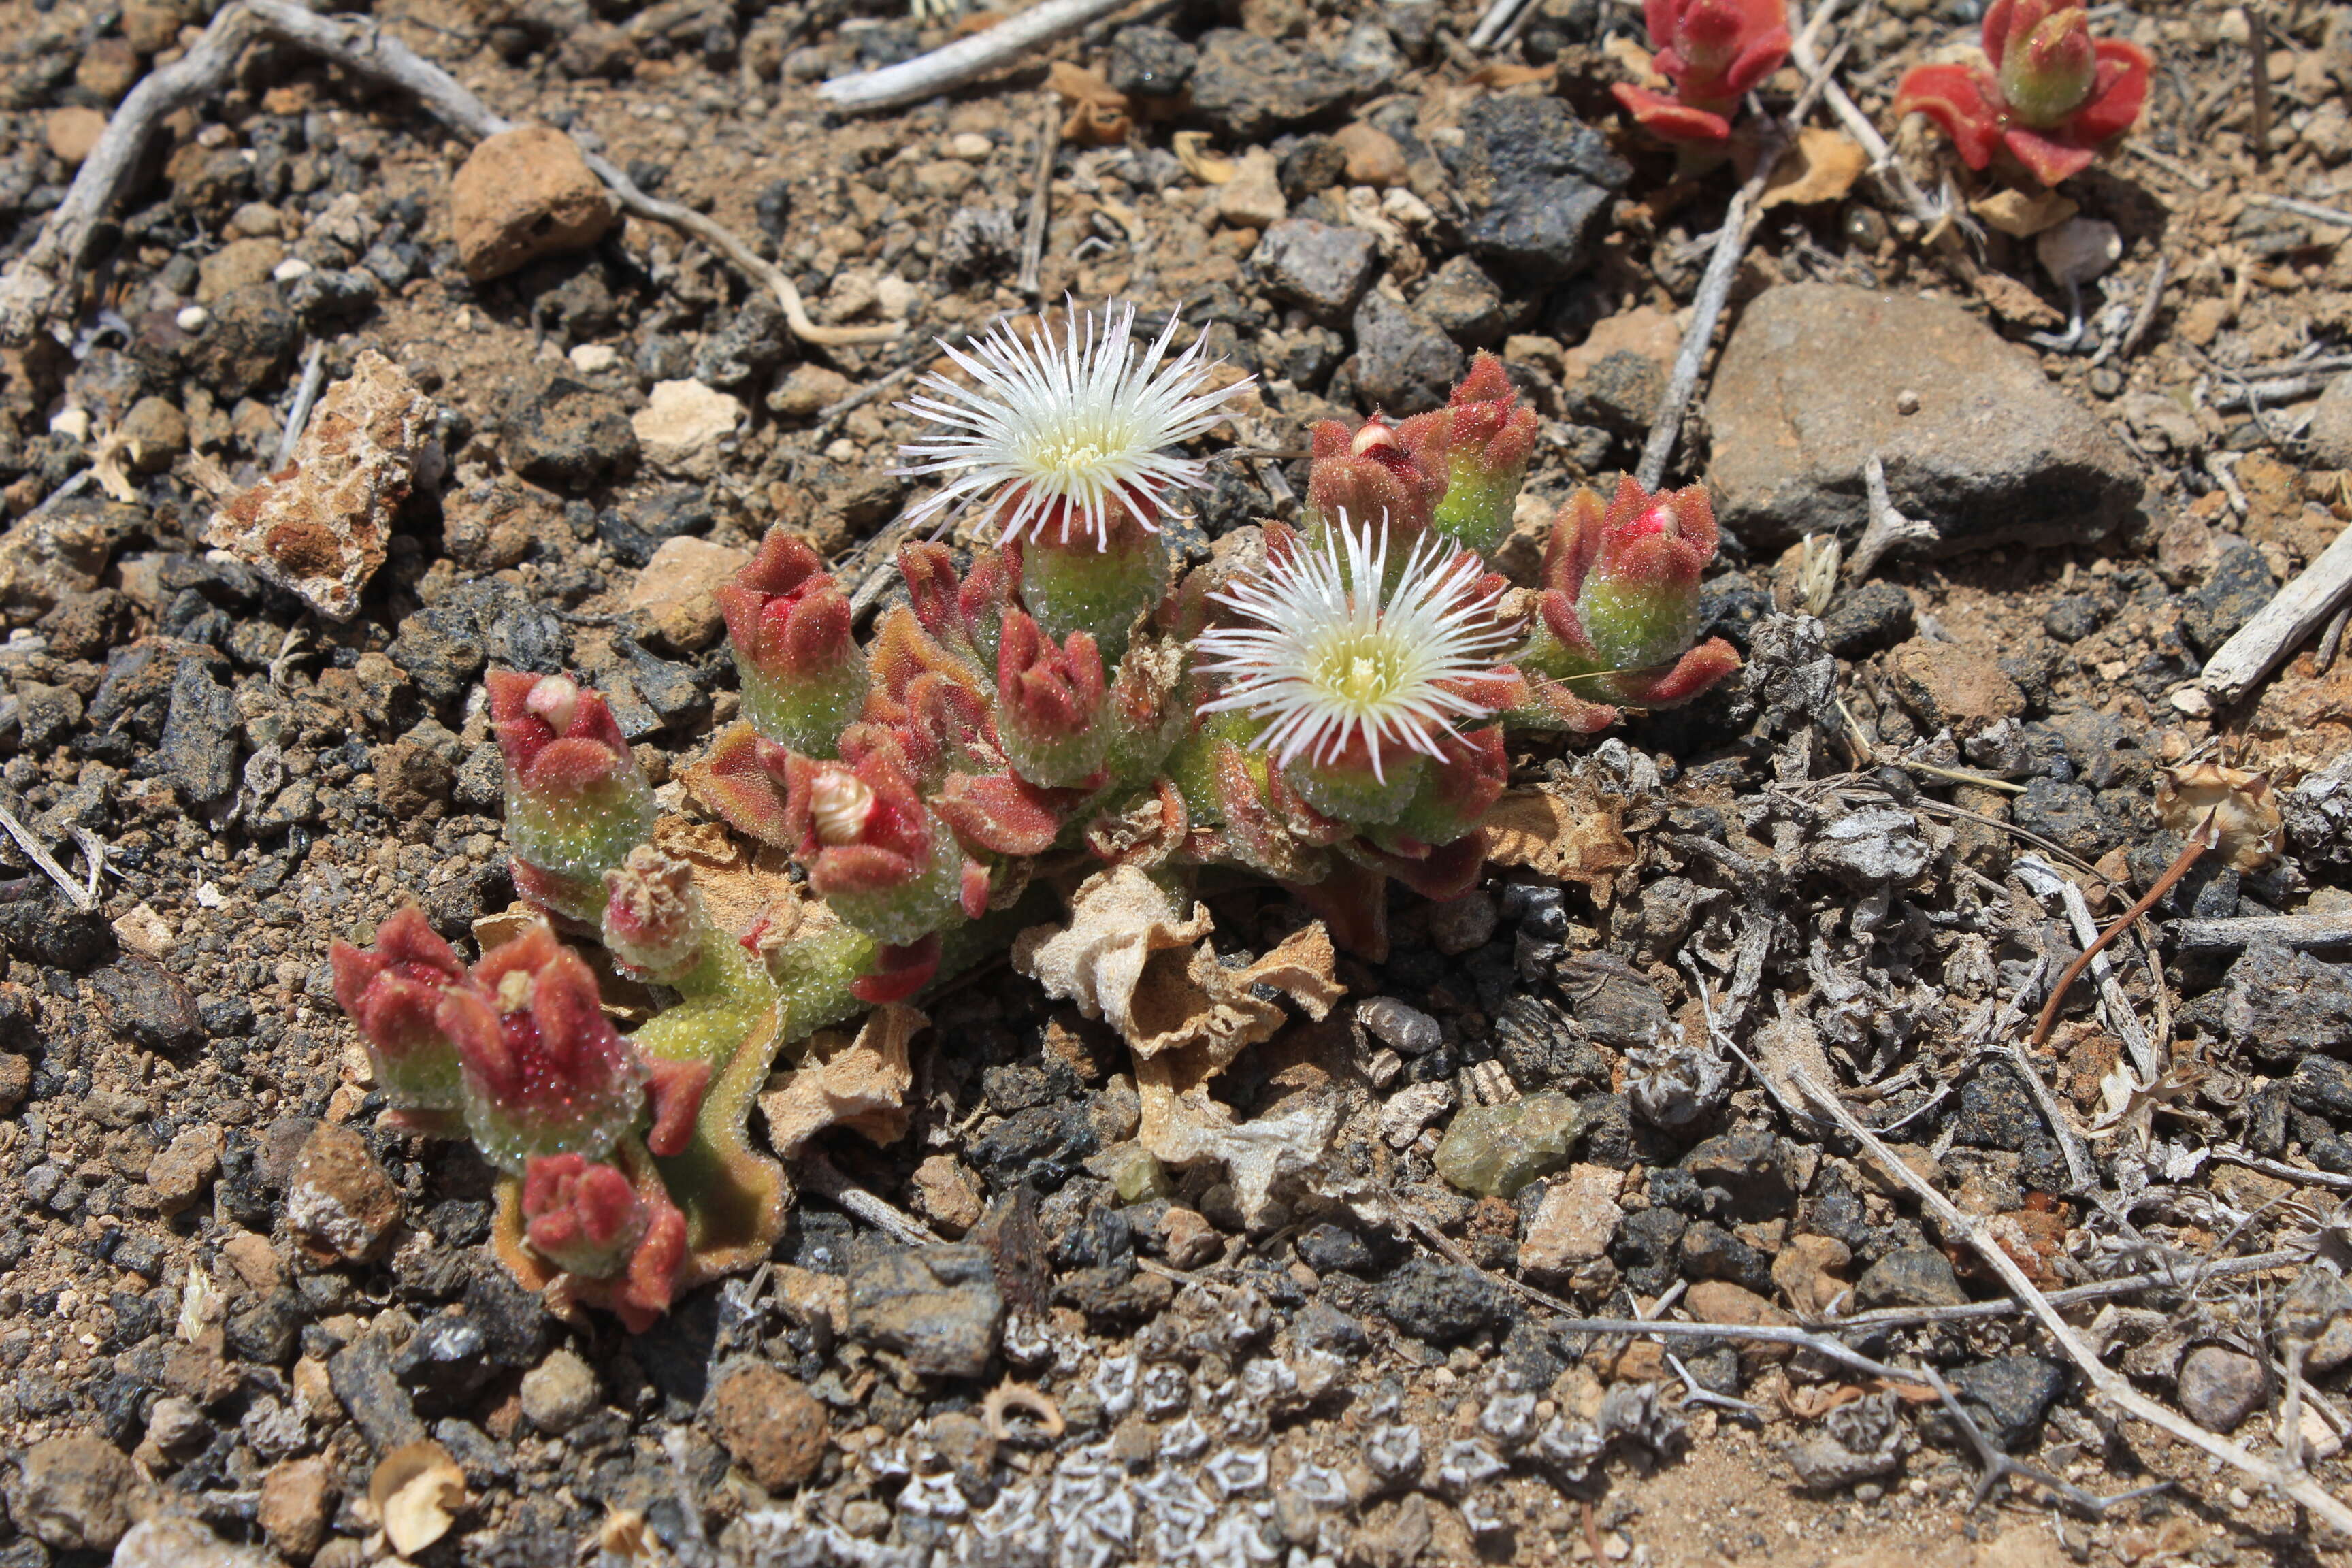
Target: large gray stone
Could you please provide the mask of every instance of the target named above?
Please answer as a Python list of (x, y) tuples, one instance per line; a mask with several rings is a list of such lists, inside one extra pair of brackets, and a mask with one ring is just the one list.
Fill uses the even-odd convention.
[(875, 1254), (853, 1268), (849, 1276), (849, 1332), (853, 1339), (899, 1352), (917, 1373), (936, 1377), (978, 1377), (993, 1351), (1005, 1310), (987, 1249), (971, 1244), (944, 1244)]
[(2352, 374), (2337, 375), (2322, 395), (2314, 410), (2308, 431), (2309, 450), (2314, 467), (2338, 469), (2352, 468)]
[[(2048, 382), (2034, 360), (1956, 306), (1891, 292), (1806, 282), (1772, 288), (1748, 304), (1726, 349), (1706, 406), (1713, 449), (1708, 473), (1722, 521), (1753, 546), (1777, 549), (1810, 532), (1838, 531), (1854, 539), (1867, 521), (1863, 468), (1874, 453), (1883, 458), (1895, 508), (1936, 526), (1944, 552), (2002, 542), (2071, 544), (2108, 533), (2138, 504), (2142, 488), (2133, 458), (2089, 412)], [(1916, 412), (1899, 412), (1898, 395), (1916, 394)]]

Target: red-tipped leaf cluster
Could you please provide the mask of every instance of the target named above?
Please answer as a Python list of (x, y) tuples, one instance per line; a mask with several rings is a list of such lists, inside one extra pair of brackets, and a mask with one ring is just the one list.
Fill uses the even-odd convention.
[(1653, 67), (1674, 85), (1672, 95), (1622, 82), (1612, 87), (1614, 96), (1645, 130), (1669, 142), (1703, 144), (1727, 142), (1739, 98), (1780, 68), (1790, 47), (1784, 0), (1644, 0), (1646, 33), (1655, 52)]
[(1944, 132), (1965, 165), (1982, 172), (2004, 152), (2042, 185), (2053, 185), (2085, 168), (2135, 125), (2147, 101), (2152, 61), (2145, 49), (2123, 39), (2094, 39), (2083, 0), (1995, 0), (1985, 15), (1981, 36), (1990, 70), (1951, 63), (1914, 68), (1899, 83), (1895, 107), (1897, 116), (1921, 112)]

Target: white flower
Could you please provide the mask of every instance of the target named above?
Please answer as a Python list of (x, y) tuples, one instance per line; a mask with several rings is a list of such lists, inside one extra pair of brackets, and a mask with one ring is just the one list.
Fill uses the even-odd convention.
[(1147, 350), (1134, 339), (1132, 305), (1101, 314), (1075, 313), (1062, 332), (1019, 338), (999, 324), (969, 352), (940, 342), (941, 349), (976, 384), (969, 388), (935, 374), (921, 384), (938, 395), (918, 395), (898, 407), (950, 427), (932, 439), (899, 447), (907, 476), (950, 475), (949, 483), (909, 513), (914, 522), (979, 501), (993, 511), (999, 544), (1058, 529), (1058, 542), (1090, 532), (1104, 549), (1118, 509), (1123, 507), (1152, 532), (1168, 490), (1198, 484), (1203, 464), (1165, 450), (1206, 432), (1223, 416), (1221, 402), (1249, 385), (1249, 377), (1223, 388), (1205, 389), (1204, 340), (1162, 364), (1178, 321), (1173, 319)]
[(1492, 674), (1503, 660), (1512, 634), (1495, 620), (1498, 594), (1477, 589), (1485, 569), (1477, 557), (1434, 535), (1423, 536), (1385, 596), (1387, 529), (1351, 530), (1343, 512), (1319, 551), (1303, 546), (1257, 579), (1213, 596), (1262, 624), (1207, 631), (1195, 645), (1213, 659), (1202, 670), (1225, 679), (1227, 689), (1202, 710), (1240, 710), (1269, 723), (1258, 742), (1284, 767), (1301, 756), (1328, 763), (1360, 739), (1382, 779), (1384, 748), (1395, 744), (1436, 756), (1457, 723), (1486, 718), (1493, 710), (1472, 696), (1468, 682)]

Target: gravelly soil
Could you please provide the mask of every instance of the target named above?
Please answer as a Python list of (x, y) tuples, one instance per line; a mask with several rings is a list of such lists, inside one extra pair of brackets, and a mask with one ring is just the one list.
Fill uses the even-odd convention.
[[(15, 847), (0, 847), (0, 1565), (100, 1563), (133, 1516), (187, 1514), (257, 1562), (388, 1559), (371, 1480), (387, 1452), (430, 1436), (462, 1469), (467, 1501), (424, 1563), (1490, 1560), (2054, 1564), (2326, 1559), (2334, 1552), (2279, 1500), (2118, 1422), (2043, 1338), (2012, 1318), (1864, 1328), (1847, 1342), (1881, 1360), (1940, 1368), (1980, 1426), (2020, 1456), (2095, 1493), (2172, 1488), (2085, 1520), (2025, 1480), (1971, 1508), (1976, 1458), (1933, 1403), (1849, 1380), (1812, 1353), (1562, 1331), (1513, 1279), (1597, 1316), (1806, 1319), (1999, 1298), (1996, 1283), (1833, 1133), (1744, 1069), (1694, 1068), (1707, 1005), (1766, 1058), (1809, 1050), (1854, 1105), (2052, 1289), (2165, 1265), (2298, 1248), (2262, 1271), (2071, 1310), (2142, 1388), (2270, 1453), (2281, 1398), (2273, 1310), (2297, 1278), (2339, 1267), (2352, 1180), (2352, 973), (2342, 949), (2116, 952), (2124, 1003), (2169, 1051), (2165, 1082), (2117, 1119), (2102, 1083), (2126, 1056), (2117, 1022), (2079, 1005), (2028, 1063), (2053, 1089), (2048, 1111), (2005, 1054), (2026, 1026), (2000, 1010), (2076, 952), (2039, 854), (2114, 915), (2164, 867), (2158, 768), (2210, 752), (2268, 772), (2287, 803), (2287, 858), (2191, 877), (2158, 918), (2341, 910), (2352, 904), (2352, 666), (2304, 651), (2241, 710), (2200, 715), (2171, 700), (2200, 661), (2336, 535), (2344, 476), (2312, 465), (2309, 402), (2217, 412), (2235, 372), (2341, 347), (2352, 297), (2352, 231), (2251, 205), (2261, 191), (2341, 204), (2351, 134), (2343, 18), (2293, 7), (2271, 22), (2272, 156), (2251, 146), (2244, 16), (2157, 5), (2102, 25), (2160, 51), (2145, 146), (2075, 183), (2085, 215), (2114, 224), (2123, 258), (2084, 300), (2114, 346), (2163, 256), (2170, 277), (2153, 326), (2127, 352), (2033, 353), (2146, 489), (2104, 537), (1895, 559), (1867, 582), (1808, 586), (1802, 548), (1732, 542), (1709, 595), (1752, 673), (1693, 708), (1516, 760), (1612, 801), (1638, 858), (1613, 879), (1561, 884), (1525, 869), (1452, 906), (1401, 895), (1381, 965), (1343, 962), (1349, 1006), (1236, 1064), (1221, 1091), (1238, 1112), (1311, 1089), (1343, 1109), (1328, 1167), (1244, 1219), (1213, 1163), (1123, 1205), (1114, 1188), (1137, 1100), (1118, 1040), (1001, 967), (934, 1002), (910, 1132), (879, 1149), (845, 1131), (824, 1151), (854, 1180), (991, 1260), (980, 1297), (926, 1299), (925, 1311), (1014, 1310), (982, 1377), (927, 1377), (861, 1327), (899, 1247), (807, 1197), (772, 1268), (694, 1296), (650, 1333), (561, 1322), (508, 1279), (485, 1247), (491, 1172), (458, 1148), (381, 1126), (353, 1032), (333, 1005), (325, 948), (418, 900), (461, 947), (512, 901), (478, 677), (485, 664), (566, 669), (637, 695), (638, 750), (672, 809), (692, 809), (672, 775), (738, 705), (709, 614), (671, 604), (643, 568), (666, 539), (740, 550), (782, 521), (838, 562), (862, 555), (915, 492), (887, 471), (918, 423), (851, 397), (979, 327), (1066, 295), (1175, 313), (1261, 386), (1233, 436), (1277, 454), (1315, 418), (1408, 410), (1491, 346), (1545, 417), (1532, 492), (1630, 466), (1736, 173), (1679, 174), (1609, 100), (1632, 14), (1544, 0), (1480, 76), (1462, 5), (1249, 1), (1127, 16), (1058, 48), (1131, 94), (1134, 127), (1103, 146), (1064, 142), (1035, 298), (1013, 289), (1040, 135), (1061, 109), (1037, 64), (896, 117), (844, 121), (809, 85), (949, 35), (838, 5), (423, 4), (377, 18), (499, 110), (592, 139), (641, 184), (759, 241), (826, 321), (905, 321), (901, 343), (817, 350), (718, 258), (631, 218), (587, 248), (468, 283), (457, 261), (451, 174), (469, 148), (415, 108), (278, 47), (259, 47), (221, 101), (176, 118), (95, 278), (94, 297), (55, 339), (0, 350), (0, 802), (76, 876), (102, 845), (100, 908), (78, 910)], [(326, 381), (373, 348), (437, 407), (447, 473), (402, 513), (359, 615), (333, 625), (201, 542), (218, 497), (272, 467), (305, 351)], [(200, 21), (168, 1), (0, 3), (0, 263), (21, 253), (69, 179), (79, 110), (101, 112)], [(2025, 241), (1928, 236), (1868, 190), (1770, 214), (1733, 294), (1804, 281), (1936, 295), (2015, 342), (2064, 328), (2068, 303)], [(1523, 195), (1512, 167), (1464, 165), (1482, 127), (1559, 105), (1591, 142), (1601, 193), (1583, 244), (1497, 259), (1477, 204)], [(1457, 1107), (1554, 1091), (1591, 1117), (1574, 1163), (1510, 1200), (1465, 1196), (1430, 1156)], [(321, 1122), (351, 1130), (383, 1175), (381, 1252), (373, 1263), (320, 1265), (285, 1220), (296, 1155)], [(1884, 123), (1902, 66), (1966, 39), (1957, 6), (1889, 5), (1842, 23), (1856, 98)], [(661, 472), (628, 418), (660, 381), (695, 380), (741, 399), (745, 427), (698, 464)], [(1373, 303), (1318, 308), (1265, 230), (1307, 217), (1371, 238)], [(1188, 540), (1295, 510), (1304, 465), (1285, 458), (1220, 463)], [(2335, 1315), (2309, 1360), (2320, 1479), (2340, 1493), (2352, 1315)], [(1255, 952), (1300, 918), (1277, 894), (1213, 900), (1221, 942)], [(1401, 1058), (1349, 1009), (1388, 997), (1433, 1020), (1438, 1043)], [(1044, 1391), (1068, 1430), (1003, 1429), (985, 1396), (1006, 1377)], [(1206, 183), (1175, 151), (1200, 131), (1269, 193)], [(2095, 1133), (2079, 1179), (2050, 1116)], [(132, 499), (66, 485), (102, 458)]]

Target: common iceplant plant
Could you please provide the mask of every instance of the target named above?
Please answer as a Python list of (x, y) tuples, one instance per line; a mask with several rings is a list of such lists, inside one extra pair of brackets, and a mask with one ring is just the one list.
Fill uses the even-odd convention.
[(1995, 0), (1985, 12), (1980, 38), (1990, 70), (1954, 63), (1915, 67), (1899, 82), (1894, 109), (1898, 118), (1920, 112), (1944, 132), (1963, 163), (1982, 173), (2002, 157), (2047, 187), (2083, 171), (2131, 131), (2147, 101), (2152, 62), (2146, 49), (2126, 40), (2093, 37), (2084, 0)]
[[(859, 643), (848, 595), (803, 541), (778, 529), (718, 597), (741, 679), (741, 714), (688, 773), (696, 795), (738, 834), (791, 859), (803, 880), (789, 922), (725, 930), (698, 894), (696, 863), (659, 846), (653, 795), (601, 697), (567, 677), (493, 672), (488, 703), (506, 768), (506, 821), (516, 889), (548, 918), (467, 966), (413, 908), (383, 922), (372, 950), (336, 946), (337, 996), (360, 1026), (394, 1117), (419, 1132), (469, 1137), (503, 1173), (496, 1239), (508, 1266), (558, 1306), (604, 1305), (641, 1329), (687, 1287), (757, 1262), (781, 1235), (789, 1189), (782, 1167), (746, 1136), (748, 1108), (781, 1050), (870, 1005), (906, 1001), (996, 947), (1093, 870), (1143, 875), (1171, 892), (1212, 873), (1270, 879), (1324, 918), (1341, 944), (1380, 957), (1388, 880), (1443, 900), (1470, 889), (1485, 859), (1483, 819), (1505, 789), (1510, 729), (1593, 732), (1637, 707), (1686, 700), (1738, 667), (1719, 638), (1694, 647), (1699, 577), (1717, 542), (1704, 490), (1578, 492), (1558, 515), (1536, 590), (1513, 589), (1489, 568), (1508, 531), (1537, 432), (1497, 361), (1482, 354), (1444, 408), (1412, 418), (1318, 425), (1300, 525), (1269, 522), (1180, 578), (1160, 526), (1203, 462), (1182, 452), (1224, 416), (1200, 345), (1171, 354), (1174, 324), (1146, 344), (1129, 311), (1077, 316), (1059, 334), (988, 334), (907, 405), (940, 432), (904, 449), (912, 471), (945, 481), (923, 512), (962, 515), (983, 544), (964, 560), (941, 542), (910, 544), (896, 561), (908, 592)], [(605, 1016), (591, 960), (601, 958), (665, 1005), (626, 1036)]]
[(1654, 51), (1652, 67), (1674, 87), (1671, 95), (1633, 84), (1612, 84), (1612, 93), (1645, 131), (1696, 153), (1727, 144), (1739, 99), (1779, 69), (1791, 47), (1784, 0), (1644, 0), (1644, 26)]

